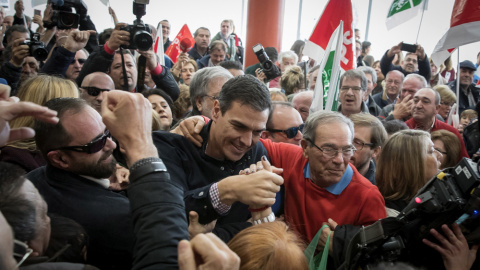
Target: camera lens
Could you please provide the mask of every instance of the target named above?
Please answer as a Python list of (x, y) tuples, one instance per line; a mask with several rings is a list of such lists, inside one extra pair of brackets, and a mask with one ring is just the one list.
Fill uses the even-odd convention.
[(44, 47), (43, 45), (36, 45), (31, 47), (31, 54), (35, 59), (39, 61), (43, 61), (47, 58), (48, 54), (48, 52)]
[(135, 45), (138, 49), (142, 51), (146, 51), (150, 49), (150, 48), (153, 44), (153, 40), (151, 35), (146, 31), (142, 30), (138, 30), (135, 34), (133, 40)]

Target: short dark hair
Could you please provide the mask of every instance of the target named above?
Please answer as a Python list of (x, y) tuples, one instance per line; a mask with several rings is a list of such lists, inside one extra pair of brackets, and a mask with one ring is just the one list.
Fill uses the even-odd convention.
[(382, 123), (386, 131), (389, 136), (399, 131), (409, 129), (409, 127), (403, 121), (399, 120), (391, 120), (387, 121), (383, 120)]
[(194, 38), (198, 36), (199, 32), (199, 30), (205, 30), (209, 32), (209, 36), (210, 34), (210, 30), (208, 28), (204, 27), (199, 27), (194, 33)]
[(29, 241), (35, 238), (36, 234), (36, 210), (34, 202), (30, 201), (21, 194), (20, 191), (26, 179), (22, 176), (26, 173), (20, 167), (14, 164), (4, 162), (0, 162), (0, 210), (8, 223), (12, 228), (16, 239), (23, 242)]
[(56, 98), (50, 100), (43, 105), (52, 110), (57, 111), (57, 117), (61, 120), (56, 124), (45, 123), (36, 119), (34, 123), (35, 137), (35, 141), (38, 148), (42, 153), (45, 160), (49, 163), (47, 155), (50, 150), (62, 146), (66, 146), (72, 138), (72, 136), (66, 132), (62, 124), (62, 119), (65, 114), (70, 111), (77, 113), (89, 106), (85, 100), (77, 98)]
[(237, 61), (223, 61), (218, 64), (218, 65), (228, 70), (230, 69), (241, 70), (243, 71), (243, 67), (241, 63)]
[(7, 44), (10, 40), (11, 38), (11, 34), (14, 32), (27, 33), (31, 34), (30, 33), (26, 27), (24, 26), (26, 25), (17, 24), (19, 25), (13, 25), (7, 29), (7, 31), (5, 33), (5, 37), (7, 37)]
[(109, 39), (113, 31), (113, 29), (111, 28), (107, 28), (109, 29), (106, 29), (98, 35), (99, 43), (99, 45), (104, 45)]
[(271, 61), (274, 63), (278, 60), (278, 52), (276, 48), (272, 47), (266, 47), (265, 50), (265, 52)]
[(271, 102), (269, 90), (262, 82), (252, 75), (242, 75), (228, 80), (223, 86), (219, 94), (218, 100), (220, 103), (220, 108), (222, 115), (231, 108), (233, 102), (237, 101), (241, 103), (241, 105), (247, 105), (257, 111), (261, 112), (267, 109), (270, 110), (271, 106)]
[(371, 46), (371, 42), (367, 41), (363, 41), (362, 44), (362, 52), (365, 53), (367, 49)]
[(142, 93), (146, 99), (147, 98), (152, 95), (156, 95), (160, 96), (165, 99), (168, 104), (172, 109), (173, 105), (173, 101), (169, 95), (161, 89), (157, 88), (153, 88), (155, 89), (149, 89), (142, 92)]

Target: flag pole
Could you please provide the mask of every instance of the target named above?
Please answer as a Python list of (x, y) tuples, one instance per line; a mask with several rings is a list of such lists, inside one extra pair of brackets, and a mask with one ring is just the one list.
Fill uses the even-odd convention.
[(367, 41), (368, 39), (369, 29), (371, 13), (372, 4), (372, 0), (369, 0), (368, 12), (367, 19), (366, 29), (365, 34), (365, 39), (363, 40)]
[(300, 0), (299, 3), (298, 21), (297, 24), (297, 40), (301, 39), (300, 38), (301, 21), (302, 16), (303, 0)]
[(427, 1), (428, 0), (424, 0), (423, 5), (422, 11), (421, 18), (418, 30), (415, 44), (418, 44), (418, 40), (421, 27), (423, 19), (425, 9)]

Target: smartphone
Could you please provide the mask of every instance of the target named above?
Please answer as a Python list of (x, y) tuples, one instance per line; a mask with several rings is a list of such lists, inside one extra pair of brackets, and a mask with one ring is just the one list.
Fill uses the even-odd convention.
[(34, 10), (34, 15), (38, 15), (41, 16), (41, 10), (35, 9)]
[(412, 44), (402, 43), (401, 50), (403, 51), (412, 52), (416, 52), (417, 48), (417, 45)]

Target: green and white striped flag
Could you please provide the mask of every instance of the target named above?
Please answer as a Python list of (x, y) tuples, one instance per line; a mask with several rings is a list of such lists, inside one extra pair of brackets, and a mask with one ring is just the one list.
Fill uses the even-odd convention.
[(387, 30), (390, 30), (404, 22), (409, 20), (415, 17), (422, 9), (427, 10), (427, 0), (393, 0), (387, 16), (386, 22)]
[(332, 111), (337, 111), (338, 103), (338, 96), (339, 80), (340, 76), (343, 71), (340, 66), (340, 61), (342, 57), (343, 35), (343, 21), (340, 21), (339, 25), (333, 33), (329, 41), (323, 58), (320, 64), (319, 75), (321, 74), (317, 80), (314, 92), (314, 96), (312, 104), (310, 108), (310, 113), (321, 110)]

